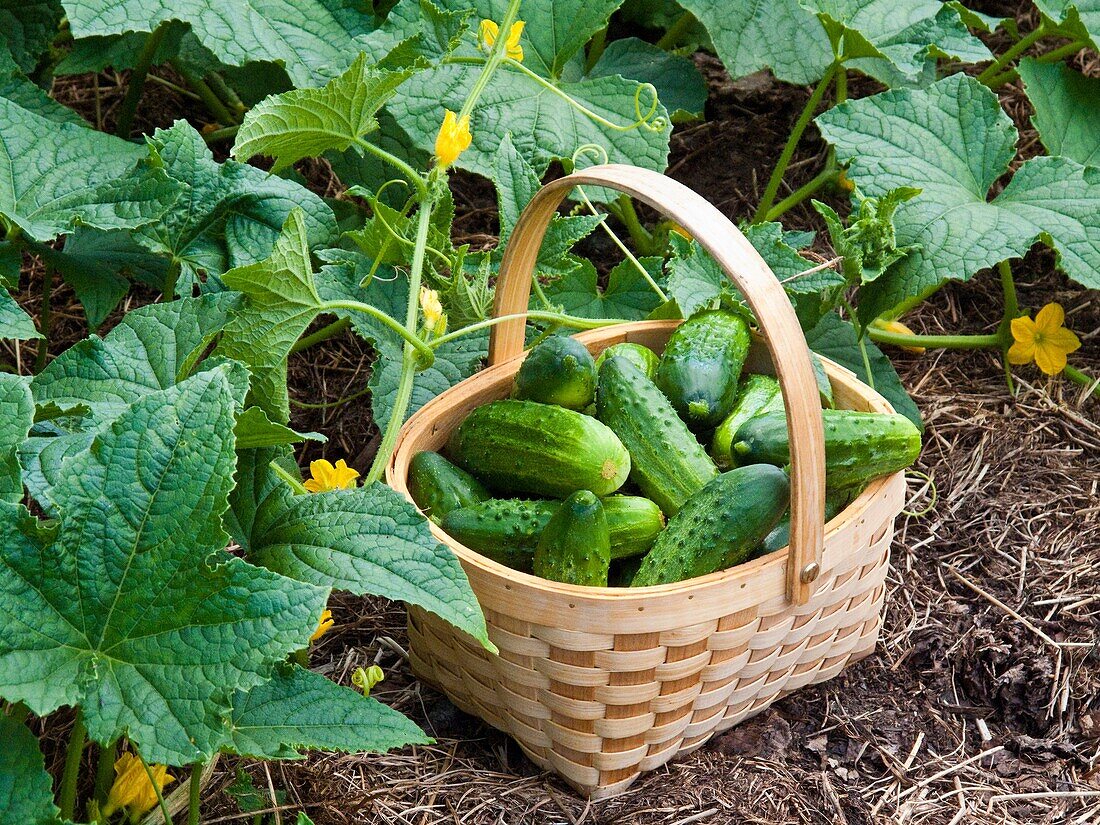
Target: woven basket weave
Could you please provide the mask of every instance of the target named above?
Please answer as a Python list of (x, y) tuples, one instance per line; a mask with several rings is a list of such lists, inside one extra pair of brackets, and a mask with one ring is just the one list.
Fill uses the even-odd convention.
[[(494, 312), (517, 317), (494, 326), (489, 368), (444, 393), (420, 409), (404, 426), (386, 475), (390, 485), (406, 495), (409, 461), (419, 450), (437, 450), (471, 409), (507, 395), (522, 357), (524, 319), (536, 255), (551, 215), (573, 185), (590, 184), (620, 189), (673, 217), (707, 248), (752, 305), (762, 330), (749, 355), (748, 370), (776, 374), (783, 388), (791, 437), (792, 546), (729, 570), (679, 583), (645, 588), (589, 588), (551, 582), (504, 567), (461, 545), (433, 525), (433, 533), (456, 552), (484, 611), (497, 656), (435, 616), (410, 606), (409, 625), (413, 669), (421, 678), (439, 687), (456, 705), (512, 736), (535, 763), (553, 771), (594, 800), (620, 794), (641, 774), (697, 747), (795, 689), (830, 678), (874, 649), (880, 624), (893, 522), (904, 502), (903, 474), (877, 479), (831, 523), (823, 526), (824, 454), (818, 395), (806, 345), (782, 287), (738, 230), (703, 198), (658, 173), (607, 164), (554, 181), (541, 190), (518, 221), (502, 263)], [(646, 321), (600, 328), (575, 336), (594, 353), (628, 340), (661, 352), (677, 321)], [(844, 368), (825, 361), (838, 407), (880, 412), (892, 412), (888, 403)]]

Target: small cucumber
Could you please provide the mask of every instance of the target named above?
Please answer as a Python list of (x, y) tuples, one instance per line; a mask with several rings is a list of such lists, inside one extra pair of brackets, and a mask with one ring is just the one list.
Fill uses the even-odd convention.
[(533, 348), (523, 361), (516, 376), (513, 397), (556, 405), (576, 410), (582, 410), (593, 402), (595, 391), (597, 371), (594, 359), (585, 346), (571, 337), (555, 334)]
[[(764, 539), (759, 555), (767, 554), (788, 546), (790, 538), (790, 513), (789, 508), (777, 526)], [(842, 490), (840, 491), (828, 491), (825, 499), (824, 520), (826, 524), (834, 518), (855, 498), (854, 491)]]
[(611, 346), (602, 351), (596, 360), (597, 371), (608, 358), (616, 356), (623, 357), (630, 361), (650, 379), (654, 378), (659, 361), (658, 356), (649, 348), (639, 344), (631, 343), (620, 343)]
[[(864, 484), (872, 479), (907, 468), (917, 459), (921, 448), (921, 434), (909, 419), (899, 414), (872, 413), (847, 410), (822, 410), (825, 443), (826, 488), (835, 490)], [(781, 412), (768, 412), (747, 421), (737, 430), (732, 450), (740, 464), (766, 463), (782, 466), (790, 462), (786, 415)]]
[(607, 586), (610, 561), (610, 536), (604, 508), (599, 499), (590, 491), (582, 490), (574, 493), (565, 500), (542, 532), (534, 553), (533, 568), (535, 575), (551, 580), (571, 584), (600, 587)]
[[(471, 549), (492, 557), (502, 547), (519, 552), (532, 552), (545, 526), (560, 509), (562, 503), (551, 500), (533, 501), (510, 499), (491, 499), (448, 512), (441, 524), (444, 531)], [(664, 527), (664, 517), (655, 503), (642, 497), (615, 495), (603, 500), (610, 536), (612, 558), (619, 559), (642, 554), (649, 550)]]
[(600, 370), (597, 393), (597, 415), (625, 444), (631, 455), (631, 480), (669, 516), (675, 515), (687, 499), (717, 474), (717, 470), (703, 448), (675, 412), (667, 398), (633, 363), (619, 356), (613, 356), (604, 362)]
[(789, 504), (789, 481), (783, 470), (767, 465), (752, 465), (738, 468), (719, 475), (690, 498), (668, 525), (645, 558), (632, 583), (634, 587), (672, 583), (726, 569), (745, 561), (751, 553), (776, 526)]
[(711, 444), (711, 455), (717, 466), (722, 469), (729, 469), (737, 465), (736, 457), (731, 454), (733, 438), (740, 426), (746, 421), (763, 412), (785, 409), (779, 383), (774, 377), (763, 375), (750, 375), (742, 384), (734, 408), (714, 432)]
[(458, 508), (470, 506), (489, 498), (490, 494), (478, 480), (437, 453), (423, 450), (411, 459), (408, 480), (408, 487), (415, 503), (430, 519), (438, 524), (447, 513)]
[(501, 400), (484, 405), (471, 411), (450, 437), (447, 447), (448, 454), (459, 465), (493, 488), (510, 492), (525, 492), (562, 498), (585, 488), (599, 495), (608, 495), (622, 486), (630, 473), (631, 461), (627, 450), (613, 431), (596, 419), (562, 407), (521, 400)]
[(673, 332), (658, 365), (655, 381), (660, 390), (668, 397), (678, 414), (694, 429), (702, 430), (715, 427), (729, 414), (735, 403), (740, 375), (750, 344), (749, 327), (740, 315), (722, 310), (713, 310), (700, 313), (688, 319)]

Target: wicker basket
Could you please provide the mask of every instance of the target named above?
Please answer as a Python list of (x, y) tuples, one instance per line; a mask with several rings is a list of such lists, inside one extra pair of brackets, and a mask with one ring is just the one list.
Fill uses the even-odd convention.
[[(521, 358), (531, 274), (550, 216), (573, 185), (586, 184), (617, 188), (670, 215), (706, 247), (746, 297), (759, 319), (762, 334), (750, 351), (748, 369), (776, 374), (782, 385), (792, 437), (792, 546), (729, 570), (674, 584), (642, 588), (589, 588), (551, 582), (507, 568), (468, 549), (434, 526), (433, 533), (457, 553), (483, 609), (498, 656), (431, 614), (409, 607), (412, 667), (420, 677), (440, 688), (456, 705), (512, 736), (535, 763), (553, 771), (594, 800), (621, 793), (641, 774), (695, 748), (793, 690), (828, 679), (873, 650), (879, 631), (893, 521), (903, 505), (904, 481), (901, 473), (874, 481), (841, 515), (823, 527), (824, 455), (818, 394), (805, 342), (788, 299), (765, 263), (734, 226), (699, 195), (660, 174), (625, 166), (604, 165), (560, 179), (544, 187), (525, 210), (509, 241), (497, 287), (496, 314), (518, 316), (494, 327), (488, 368), (437, 397), (412, 416), (403, 429), (386, 476), (392, 487), (405, 494), (409, 463), (417, 451), (439, 449), (470, 409), (507, 395)], [(647, 321), (600, 328), (576, 336), (594, 353), (621, 341), (639, 342), (660, 352), (677, 321)], [(889, 403), (843, 368), (826, 361), (838, 407), (889, 413)]]

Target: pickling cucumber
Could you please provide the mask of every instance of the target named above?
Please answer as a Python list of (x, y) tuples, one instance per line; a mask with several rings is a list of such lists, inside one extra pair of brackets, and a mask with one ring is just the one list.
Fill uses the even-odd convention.
[(447, 513), (458, 508), (470, 506), (489, 498), (490, 494), (474, 476), (453, 464), (441, 455), (430, 451), (423, 451), (415, 455), (410, 463), (408, 486), (414, 502), (432, 521), (439, 523)]
[(492, 488), (509, 492), (524, 492), (563, 498), (578, 490), (589, 490), (599, 496), (610, 494), (622, 486), (630, 472), (631, 460), (626, 448), (612, 430), (596, 419), (559, 406), (519, 400), (501, 400), (488, 403), (471, 411), (449, 438), (446, 452), (456, 463)]
[(593, 402), (597, 375), (595, 361), (585, 346), (571, 337), (555, 334), (533, 348), (523, 361), (515, 378), (514, 393), (515, 398), (554, 404), (574, 410), (582, 410)]
[(774, 377), (763, 375), (750, 375), (742, 383), (737, 400), (731, 412), (716, 429), (712, 438), (710, 454), (718, 467), (722, 469), (730, 469), (739, 463), (731, 453), (733, 438), (740, 426), (751, 418), (763, 412), (784, 409), (782, 396), (779, 383)]
[(616, 356), (623, 357), (630, 361), (649, 378), (653, 380), (659, 361), (658, 356), (649, 348), (639, 344), (631, 343), (620, 343), (611, 346), (602, 351), (596, 360), (597, 371), (608, 358)]
[(737, 396), (739, 378), (750, 343), (749, 324), (739, 315), (721, 309), (700, 313), (688, 319), (673, 332), (658, 365), (654, 381), (678, 413), (693, 429), (703, 430), (715, 427), (730, 413)]
[[(901, 415), (842, 410), (822, 410), (825, 445), (826, 488), (835, 490), (861, 485), (875, 478), (907, 468), (917, 459), (921, 448), (921, 434), (909, 419)], [(732, 451), (740, 464), (766, 463), (782, 466), (790, 462), (786, 417), (783, 412), (768, 412), (750, 419), (739, 428), (735, 436)]]
[(671, 583), (726, 569), (743, 562), (774, 528), (789, 505), (789, 481), (784, 471), (769, 465), (752, 465), (734, 469), (718, 476), (691, 497), (658, 538), (633, 580), (633, 586), (647, 586)]
[(549, 580), (578, 585), (605, 587), (608, 582), (608, 572), (611, 558), (609, 531), (604, 508), (599, 498), (589, 491), (581, 490), (572, 494), (564, 501), (543, 530), (534, 553), (533, 570), (536, 575)]
[[(758, 554), (762, 555), (773, 552), (787, 546), (790, 540), (790, 530), (791, 516), (789, 508), (774, 529), (765, 538)], [(855, 496), (855, 490), (828, 491), (825, 498), (824, 517), (824, 523), (828, 523), (840, 513)]]
[(600, 370), (597, 391), (597, 415), (620, 439), (631, 455), (631, 479), (647, 497), (654, 501), (667, 516), (674, 516), (690, 496), (718, 474), (716, 467), (664, 395), (634, 364), (620, 356), (613, 356), (605, 361)]

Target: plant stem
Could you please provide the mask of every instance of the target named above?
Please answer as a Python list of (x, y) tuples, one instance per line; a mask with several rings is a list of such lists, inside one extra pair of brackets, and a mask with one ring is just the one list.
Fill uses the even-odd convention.
[(234, 125), (203, 133), (203, 138), (206, 143), (210, 144), (225, 140), (233, 139), (239, 131), (240, 125)]
[(836, 75), (835, 103), (839, 104), (847, 101), (847, 70), (843, 65), (839, 65)]
[(829, 165), (808, 182), (778, 203), (768, 211), (763, 220), (767, 222), (774, 221), (791, 209), (806, 200), (826, 185), (838, 177), (839, 171), (835, 165)]
[(1019, 315), (1018, 299), (1009, 260), (999, 262), (998, 267), (1004, 299), (1004, 308), (1002, 321), (998, 330), (1001, 341), (1002, 358), (1005, 375), (1006, 383), (1010, 393), (1015, 395), (1015, 388), (1011, 370), (1011, 365), (1007, 357), (1007, 352), (1012, 343), (1011, 328), (1011, 321)]
[(146, 773), (149, 782), (155, 793), (164, 821), (165, 825), (171, 825), (172, 821), (172, 817), (166, 803), (161, 789), (156, 782), (150, 767), (138, 749), (134, 746), (134, 751), (141, 763)]
[(407, 178), (417, 191), (419, 197), (422, 201), (429, 195), (422, 176), (405, 161), (376, 145), (362, 138), (356, 139), (356, 145), (398, 169)]
[(234, 124), (236, 120), (221, 100), (204, 80), (177, 60), (168, 61), (175, 71), (181, 75), (189, 87), (199, 96), (206, 107), (218, 123), (228, 126)]
[(333, 322), (311, 334), (300, 339), (291, 347), (290, 354), (294, 354), (300, 352), (326, 340), (330, 339), (337, 336), (350, 327), (351, 322), (346, 317)]
[(524, 318), (528, 320), (542, 322), (568, 328), (584, 330), (625, 323), (624, 319), (608, 319), (582, 318), (558, 313), (531, 310), (525, 313), (518, 313), (490, 318), (462, 328), (433, 340), (429, 346), (435, 347), (477, 331), (488, 328), (502, 322), (512, 320)]
[[(415, 328), (415, 313), (410, 327), (403, 326), (384, 312), (368, 304), (358, 301), (344, 300), (342, 301), (330, 301), (323, 304), (322, 311), (331, 311), (341, 309), (361, 312), (377, 319), (402, 337), (408, 345), (413, 346), (426, 362), (421, 367), (429, 367), (434, 359), (434, 354), (430, 346), (408, 329)], [(410, 276), (410, 300), (414, 309), (418, 306), (420, 277), (416, 278), (415, 289)], [(422, 270), (424, 249), (414, 249), (414, 264), (419, 256)], [(427, 234), (427, 227), (425, 227), (425, 242)]]
[(503, 19), (498, 26), (502, 36), (498, 36), (473, 86), (468, 94), (458, 115), (459, 122), (464, 116), (469, 116), (488, 83), (492, 75), (500, 64), (506, 57), (507, 51), (506, 36), (519, 13), (520, 0), (510, 0)]
[(1088, 45), (1086, 41), (1079, 40), (1074, 41), (1054, 49), (1036, 58), (1038, 62), (1048, 63), (1058, 61), (1065, 57), (1071, 56), (1082, 50)]
[(656, 45), (660, 48), (668, 51), (677, 45), (680, 38), (695, 21), (694, 15), (690, 11), (685, 11), (672, 24), (661, 38), (657, 41)]
[(200, 808), (202, 781), (202, 775), (204, 766), (204, 762), (196, 762), (191, 767), (191, 774), (189, 784), (189, 803), (187, 825), (199, 825), (200, 819)]
[(136, 60), (128, 82), (126, 94), (120, 106), (118, 119), (116, 123), (116, 135), (128, 140), (132, 129), (133, 121), (142, 95), (146, 77), (156, 54), (168, 30), (168, 22), (163, 22), (155, 28), (148, 37)]
[(270, 461), (269, 466), (273, 472), (289, 486), (293, 491), (297, 495), (307, 494), (309, 492), (300, 481), (288, 472), (275, 461)]
[(117, 751), (117, 740), (99, 748), (97, 768), (94, 789), (94, 799), (102, 805), (106, 800), (115, 775), (114, 768)]
[(87, 732), (82, 713), (78, 708), (67, 747), (59, 792), (59, 805), (62, 819), (71, 820), (74, 815), (80, 766)]
[(992, 82), (1013, 60), (1024, 52), (1040, 39), (1048, 34), (1045, 21), (1023, 37), (996, 59), (976, 77), (978, 81), (994, 89)]
[(913, 335), (889, 332), (871, 326), (866, 333), (873, 342), (899, 346), (971, 350), (1000, 348), (1003, 338), (998, 334), (972, 335)]
[(52, 294), (54, 283), (54, 271), (52, 266), (46, 266), (44, 270), (41, 305), (39, 319), (40, 332), (42, 337), (38, 342), (36, 353), (35, 371), (40, 372), (46, 365), (50, 332), (52, 323)]
[(619, 195), (610, 207), (614, 206), (614, 214), (625, 226), (635, 246), (641, 255), (653, 254), (653, 235), (641, 223), (630, 197), (626, 195)]
[(1100, 399), (1100, 378), (1094, 378), (1070, 365), (1066, 365), (1062, 373), (1073, 382), (1090, 389), (1090, 395)]
[(753, 223), (759, 223), (763, 221), (773, 205), (784, 175), (805, 130), (811, 121), (817, 108), (834, 76), (841, 67), (840, 61), (835, 61), (829, 68), (812, 93), (794, 126), (786, 144), (783, 149), (766, 187), (765, 191), (753, 219)]
[(165, 282), (162, 289), (162, 301), (169, 302), (174, 300), (179, 276), (181, 269), (181, 263), (173, 257), (169, 262), (165, 275)]
[(223, 101), (238, 120), (246, 113), (247, 107), (236, 93), (216, 71), (209, 71), (204, 79), (219, 98)]
[(193, 100), (197, 102), (201, 102), (201, 98), (196, 94), (190, 90), (159, 76), (155, 74), (147, 74), (146, 80), (163, 86), (171, 90), (179, 95)]

